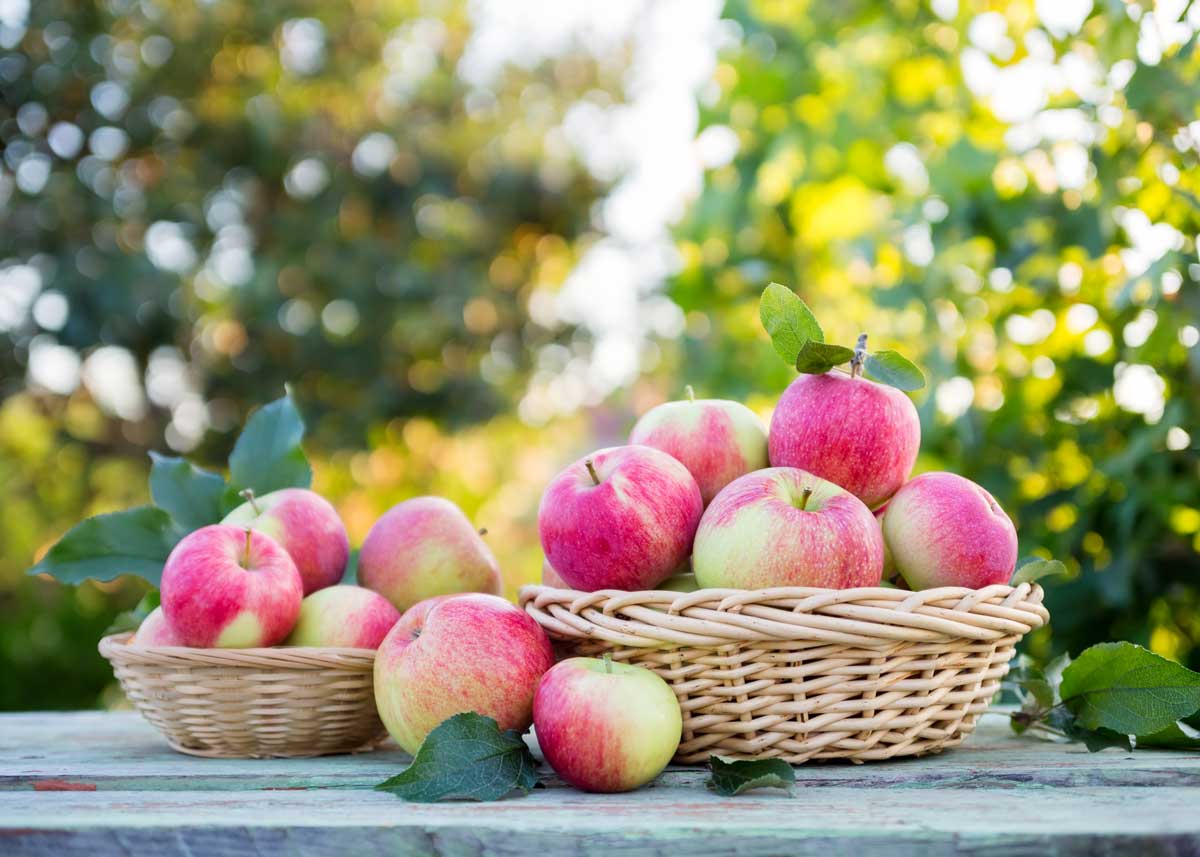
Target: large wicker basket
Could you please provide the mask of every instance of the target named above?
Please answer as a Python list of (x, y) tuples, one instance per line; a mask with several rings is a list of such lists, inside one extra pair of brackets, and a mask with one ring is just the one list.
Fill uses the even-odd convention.
[(172, 749), (192, 755), (224, 758), (295, 757), (351, 752), (370, 749), (387, 735), (375, 707), (373, 688), (374, 650), (335, 648), (299, 648), (213, 649), (170, 647), (140, 647), (127, 645), (129, 634), (104, 637), (99, 644), (100, 654), (111, 662), (122, 689), (135, 708), (164, 734)]
[(683, 711), (683, 736), (674, 761), (698, 764), (714, 754), (738, 758), (778, 757), (795, 764), (814, 759), (878, 760), (937, 752), (962, 741), (995, 694), (1021, 636), (1049, 621), (1040, 586), (1024, 583), (1017, 586), (996, 585), (981, 589), (943, 588), (912, 592), (886, 588), (839, 589), (781, 588), (755, 591), (709, 589), (687, 594), (659, 591), (600, 591), (591, 593), (529, 585), (519, 594), (523, 607), (549, 633), (563, 656), (611, 654), (612, 658), (653, 669), (673, 687)]

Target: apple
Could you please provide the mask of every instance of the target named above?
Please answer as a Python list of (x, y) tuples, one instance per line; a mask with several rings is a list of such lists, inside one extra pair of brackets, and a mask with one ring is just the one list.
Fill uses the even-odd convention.
[(281, 545), (259, 531), (219, 523), (198, 529), (182, 539), (168, 555), (159, 585), (165, 618), (186, 645), (197, 647), (242, 648), (272, 646), (282, 641), (290, 632), (300, 612), (303, 584), (295, 563)]
[(500, 569), (493, 554), (461, 509), (448, 499), (427, 496), (410, 499), (393, 506), (371, 528), (361, 548), (358, 567), (358, 583), (380, 593), (402, 612), (426, 598), (438, 595), (468, 592), (500, 593), (502, 589)]
[(495, 595), (471, 593), (438, 597), (419, 603), (405, 613), (380, 644), (374, 667), (375, 698), (381, 719), (396, 742), (409, 753), (415, 753), (427, 734), (444, 720), (457, 713), (472, 711), (495, 719), (502, 729), (524, 730), (531, 724), (533, 695), (541, 676), (555, 663), (550, 641), (540, 626), (520, 608)]
[(652, 408), (637, 421), (630, 435), (630, 443), (650, 446), (665, 452), (684, 464), (698, 483), (703, 502), (707, 505), (724, 486), (741, 475), (768, 466), (767, 435), (761, 420), (748, 408), (734, 401), (714, 399), (695, 400), (692, 388), (687, 387), (687, 400), (670, 402)]
[[(657, 585), (656, 589), (688, 593), (695, 591), (699, 588), (689, 563)], [(541, 585), (557, 588), (571, 589), (561, 578), (548, 561), (543, 561)]]
[(869, 508), (849, 491), (797, 468), (769, 468), (745, 475), (728, 485), (708, 507), (698, 529), (693, 552), (693, 566), (699, 587), (758, 589), (783, 586), (842, 588), (877, 586), (881, 582), (884, 549), (880, 528)]
[(557, 588), (568, 589), (571, 588), (563, 581), (561, 577), (550, 564), (548, 560), (543, 560), (541, 585)]
[(142, 621), (133, 637), (128, 641), (128, 645), (145, 647), (158, 646), (171, 646), (180, 647), (185, 645), (179, 636), (167, 621), (163, 608), (159, 606), (150, 612)]
[(633, 790), (653, 779), (664, 769), (676, 752), (682, 733), (682, 715), (676, 696), (668, 684), (652, 671), (637, 666), (600, 659), (576, 657), (562, 661), (547, 672), (538, 687), (534, 702), (534, 723), (538, 743), (547, 762), (561, 778), (574, 787), (590, 792), (619, 792)]
[(336, 647), (375, 649), (402, 615), (388, 600), (379, 594), (363, 587), (350, 585), (337, 585), (322, 589), (305, 597), (301, 604), (299, 617), (285, 644), (293, 646)]
[(704, 504), (696, 480), (682, 463), (661, 451), (647, 446), (630, 445), (603, 449), (570, 465), (553, 479), (543, 496), (538, 513), (539, 536), (546, 558), (569, 588), (588, 592), (600, 589), (652, 590), (687, 559)]
[(916, 477), (902, 487), (890, 501), (884, 518), (883, 531), (897, 570), (913, 590), (946, 586), (975, 588), (1008, 583), (1014, 571), (1018, 552), (1017, 533), (1012, 521), (988, 491), (966, 478), (948, 472), (931, 472)]
[(818, 375), (802, 374), (787, 388), (774, 411), (769, 432), (769, 455), (771, 466), (799, 468), (841, 486), (873, 508), (889, 499), (910, 476), (920, 445), (920, 425), (917, 412), (909, 397), (897, 389), (837, 371)]
[(329, 502), (313, 491), (288, 487), (256, 498), (251, 491), (242, 492), (247, 501), (230, 512), (221, 523), (246, 528), (252, 528), (274, 539), (289, 553), (301, 575), (305, 595), (340, 582), (343, 576), (349, 555), (349, 544), (346, 530), (337, 512)]

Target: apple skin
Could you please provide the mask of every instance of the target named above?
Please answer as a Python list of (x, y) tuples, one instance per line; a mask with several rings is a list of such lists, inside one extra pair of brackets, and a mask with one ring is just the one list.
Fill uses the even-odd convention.
[(363, 543), (359, 556), (358, 583), (380, 593), (402, 612), (423, 600), (438, 595), (471, 592), (498, 594), (502, 591), (501, 573), (495, 557), (476, 529), (457, 505), (445, 498), (428, 496), (409, 499), (392, 507), (372, 527)]
[(376, 649), (386, 635), (400, 618), (401, 614), (386, 598), (364, 587), (349, 585), (338, 585), (322, 589), (305, 597), (302, 602), (298, 619), (285, 644), (292, 646), (360, 648)]
[(769, 454), (771, 466), (799, 468), (843, 487), (873, 509), (890, 498), (909, 477), (917, 457), (921, 434), (918, 414), (910, 399), (900, 390), (862, 378), (834, 371), (819, 375), (799, 375), (784, 392), (774, 412), (769, 433)]
[(288, 636), (300, 612), (303, 584), (295, 563), (283, 547), (261, 532), (218, 523), (194, 531), (178, 543), (166, 560), (160, 585), (162, 605), (167, 620), (188, 647), (244, 648), (274, 646)]
[(705, 506), (727, 484), (741, 475), (768, 466), (767, 434), (760, 419), (748, 408), (738, 402), (712, 399), (698, 400), (689, 399), (662, 404), (645, 413), (634, 426), (628, 442), (653, 447), (670, 455), (686, 466), (698, 483)]
[(329, 502), (313, 491), (297, 488), (290, 488), (276, 491), (242, 504), (229, 513), (221, 523), (252, 528), (274, 539), (289, 553), (301, 574), (305, 595), (340, 582), (344, 574), (349, 555), (349, 543), (346, 530), (337, 512)]
[[(684, 465), (665, 453), (648, 446), (629, 445), (603, 449), (570, 465), (553, 479), (542, 498), (538, 514), (539, 535), (545, 556), (568, 588), (585, 591), (604, 589), (643, 590), (654, 588), (687, 560), (704, 504), (696, 481)], [(593, 465), (599, 485), (589, 472), (587, 461)]]
[(562, 580), (560, 575), (555, 570), (548, 560), (544, 560), (542, 568), (542, 577), (541, 581), (542, 585), (556, 588), (567, 589), (571, 588)]
[(647, 669), (622, 663), (580, 657), (563, 660), (546, 673), (538, 687), (534, 702), (534, 722), (537, 739), (545, 759), (562, 779), (574, 787), (591, 792), (621, 792), (635, 789), (656, 777), (673, 758), (682, 736), (682, 713), (674, 692), (661, 677)]
[[(687, 593), (694, 592), (699, 588), (689, 563), (658, 584), (657, 589)], [(543, 561), (541, 585), (564, 589), (570, 589), (554, 569), (547, 561)]]
[(959, 475), (945, 472), (932, 472), (920, 475), (904, 485), (888, 504), (883, 524), (883, 531), (897, 570), (912, 590), (949, 586), (980, 588), (994, 584), (1007, 584), (1013, 575), (1018, 553), (1018, 537), (1012, 521), (991, 495), (979, 485)]
[[(693, 566), (699, 587), (758, 589), (783, 586), (843, 588), (878, 586), (882, 577), (884, 549), (880, 528), (871, 511), (858, 498), (839, 486), (796, 468), (768, 468), (743, 476), (724, 489), (706, 511), (698, 529), (693, 552)], [(799, 508), (806, 488), (813, 489), (804, 509)]]
[(150, 612), (143, 620), (132, 637), (126, 644), (139, 647), (168, 646), (181, 647), (186, 645), (167, 621), (163, 608), (159, 606)]
[(539, 625), (520, 608), (494, 595), (472, 593), (444, 596), (421, 602), (405, 613), (380, 644), (374, 667), (375, 698), (381, 719), (396, 742), (409, 753), (415, 753), (428, 733), (446, 718), (470, 710), (495, 719), (501, 729), (525, 730), (532, 721), (533, 695), (541, 676), (555, 663), (550, 641)]

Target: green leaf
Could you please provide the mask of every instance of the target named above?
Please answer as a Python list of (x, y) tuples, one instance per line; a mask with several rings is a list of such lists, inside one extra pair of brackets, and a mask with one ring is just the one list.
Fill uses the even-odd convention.
[(454, 715), (440, 724), (425, 738), (409, 767), (399, 774), (376, 786), (376, 790), (386, 791), (412, 802), (433, 802), (448, 798), (487, 801), (499, 800), (517, 789), (525, 793), (538, 784), (536, 762), (520, 733), (514, 730), (500, 730), (494, 719), (471, 712)]
[(104, 636), (132, 631), (136, 630), (147, 616), (161, 604), (160, 592), (156, 589), (149, 590), (132, 610), (119, 612), (107, 629), (103, 632)]
[(1124, 735), (1148, 735), (1168, 728), (1171, 724), (1200, 710), (1200, 674), (1132, 643), (1120, 642), (1098, 644), (1086, 650), (1064, 670), (1060, 691), (1062, 699), (1077, 717), (1080, 725), (1091, 730), (1105, 728)]
[(88, 579), (107, 581), (126, 574), (139, 576), (158, 586), (165, 560), (182, 535), (166, 511), (152, 506), (141, 506), (118, 512), (99, 515), (85, 520), (67, 532), (28, 573), (33, 574), (47, 574), (62, 582), (76, 584)]
[(706, 785), (718, 794), (727, 797), (737, 795), (749, 790), (761, 788), (781, 788), (789, 791), (795, 780), (794, 771), (790, 764), (780, 759), (742, 760), (735, 760), (713, 755), (709, 758), (710, 778)]
[(309, 488), (312, 480), (312, 471), (301, 445), (305, 429), (302, 419), (289, 393), (282, 398), (260, 409), (250, 417), (236, 443), (229, 459), (231, 484), (234, 493), (249, 488), (261, 496), (279, 489), (294, 487)]
[(1032, 583), (1047, 576), (1062, 575), (1067, 573), (1066, 567), (1061, 561), (1033, 558), (1019, 567), (1015, 572), (1011, 580), (1011, 585), (1015, 586), (1024, 583)]
[(771, 283), (765, 288), (760, 300), (760, 319), (778, 354), (790, 365), (795, 365), (799, 355), (806, 342), (813, 340), (819, 342), (824, 342), (823, 332), (815, 317), (804, 301), (791, 290), (777, 283)]
[(343, 584), (356, 585), (358, 581), (357, 573), (358, 569), (360, 549), (356, 548), (352, 548), (349, 554), (347, 563), (340, 582)]
[(801, 349), (795, 363), (795, 368), (802, 374), (822, 374), (839, 365), (849, 362), (854, 354), (853, 349), (843, 346), (828, 344), (815, 340), (807, 340)]
[(1200, 749), (1200, 730), (1183, 720), (1179, 720), (1162, 730), (1146, 735), (1137, 736), (1136, 742), (1138, 748), (1184, 749)]
[(864, 364), (864, 374), (872, 379), (907, 392), (918, 390), (924, 387), (926, 382), (924, 375), (917, 366), (897, 352), (890, 350), (884, 350), (867, 355)]
[(223, 517), (222, 499), (226, 489), (225, 480), (221, 475), (198, 468), (182, 458), (164, 456), (151, 452), (150, 492), (155, 505), (169, 513), (176, 524), (188, 532), (220, 521)]
[(1096, 752), (1109, 748), (1117, 748), (1128, 752), (1134, 749), (1129, 736), (1106, 728), (1088, 729), (1081, 725), (1075, 715), (1067, 707), (1059, 706), (1046, 713), (1044, 724), (1061, 733), (1071, 741), (1084, 743), (1089, 752)]

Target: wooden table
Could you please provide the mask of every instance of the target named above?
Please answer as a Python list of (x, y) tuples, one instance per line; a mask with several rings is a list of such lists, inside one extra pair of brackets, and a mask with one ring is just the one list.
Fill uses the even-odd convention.
[(989, 854), (1200, 854), (1200, 754), (1150, 751), (1089, 753), (1079, 746), (1056, 745), (1011, 736), (1004, 716), (989, 714), (965, 745), (939, 756), (864, 765), (806, 765), (796, 769), (798, 782), (791, 795), (765, 790), (725, 800), (706, 790), (702, 769), (671, 769), (646, 789), (623, 795), (590, 795), (574, 791), (546, 773), (546, 789), (494, 803), (408, 804), (370, 787), (404, 767), (408, 758), (399, 751), (299, 760), (207, 760), (173, 753), (149, 725), (133, 713), (0, 714), (0, 855), (229, 855), (252, 854), (359, 855), (687, 855), (937, 855), (982, 850)]

